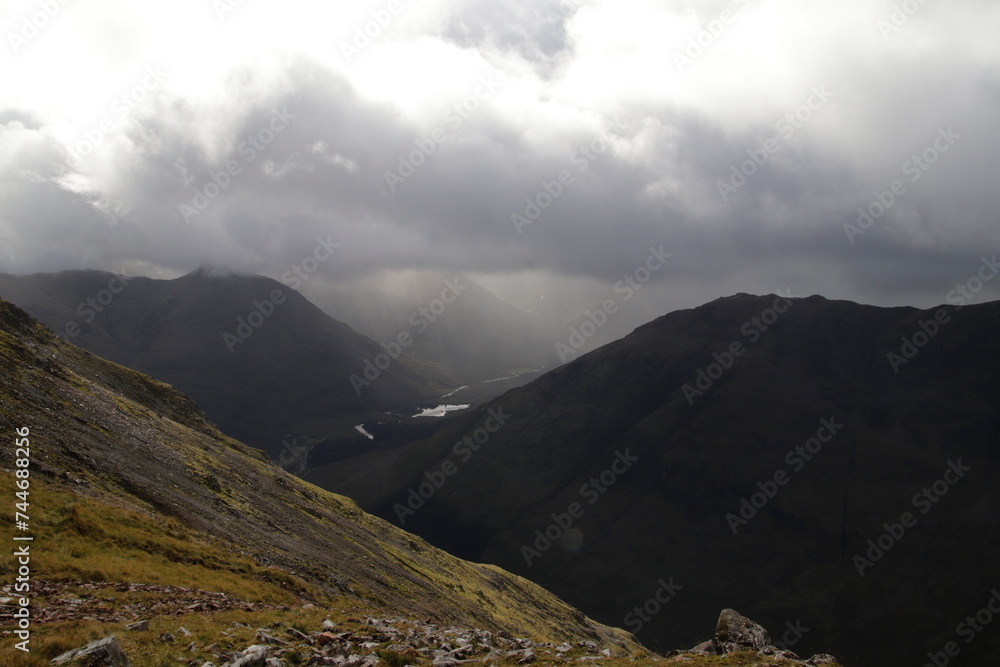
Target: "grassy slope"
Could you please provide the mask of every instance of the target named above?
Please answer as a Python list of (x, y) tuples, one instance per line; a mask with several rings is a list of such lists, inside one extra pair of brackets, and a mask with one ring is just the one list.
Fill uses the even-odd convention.
[[(97, 358), (58, 339), (18, 309), (0, 301), (0, 433), (9, 445), (18, 426), (32, 429), (32, 521), (35, 538), (33, 569), (35, 585), (89, 582), (151, 583), (224, 592), (243, 600), (298, 609), (306, 602), (320, 606), (319, 612), (289, 611), (291, 622), (311, 622), (326, 614), (384, 613), (429, 618), (439, 623), (505, 630), (540, 640), (594, 639), (629, 653), (639, 650), (626, 633), (594, 623), (541, 588), (501, 570), (458, 560), (381, 520), (361, 512), (353, 502), (315, 488), (270, 465), (260, 453), (218, 433), (188, 399), (159, 382)], [(74, 619), (36, 625), (34, 662), (84, 640), (121, 630), (121, 623)], [(12, 447), (2, 449), (2, 497), (12, 497)], [(183, 618), (191, 631), (212, 633), (215, 621), (200, 615)], [(258, 628), (275, 610), (253, 611), (246, 622)], [(6, 558), (0, 564), (2, 579), (11, 579), (13, 564)], [(9, 539), (13, 526), (4, 512), (2, 539)], [(139, 650), (144, 641), (130, 637), (125, 647)], [(6, 660), (12, 640), (5, 638), (0, 649)]]

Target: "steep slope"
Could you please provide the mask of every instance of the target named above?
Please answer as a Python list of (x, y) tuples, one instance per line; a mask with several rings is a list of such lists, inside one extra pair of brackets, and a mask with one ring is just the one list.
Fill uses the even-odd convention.
[(466, 276), (433, 271), (409, 272), (391, 277), (380, 275), (352, 283), (323, 288), (310, 285), (305, 287), (311, 300), (333, 317), (346, 322), (375, 339), (384, 342), (393, 341), (402, 331), (412, 334), (414, 343), (407, 351), (416, 359), (448, 367), (463, 384), (486, 381), (500, 376), (559, 363), (554, 344), (565, 337), (564, 328), (505, 302)]
[(284, 435), (294, 433), (318, 437), (357, 436), (352, 426), (385, 411), (435, 399), (455, 384), (444, 372), (403, 356), (365, 376), (366, 362), (373, 364), (385, 351), (380, 345), (324, 314), (293, 289), (268, 278), (215, 273), (202, 269), (175, 280), (129, 279), (98, 271), (75, 271), (27, 276), (0, 276), (0, 296), (15, 302), (65, 338), (105, 358), (156, 377), (191, 396), (224, 432), (278, 457)]
[[(35, 619), (32, 657), (15, 652), (10, 634), (0, 644), (4, 656), (21, 656), (36, 665), (71, 647), (72, 640), (99, 638), (137, 616), (176, 619), (177, 612), (200, 637), (218, 636), (234, 620), (261, 625), (320, 621), (325, 615), (389, 614), (518, 634), (542, 641), (596, 641), (623, 657), (639, 649), (625, 633), (596, 624), (539, 587), (494, 567), (463, 562), (362, 511), (352, 502), (309, 485), (268, 463), (263, 454), (219, 433), (189, 399), (161, 383), (101, 359), (64, 342), (16, 307), (0, 300), (0, 432), (7, 444), (2, 450), (1, 494), (14, 499), (14, 469), (30, 470), (29, 526), (15, 530), (12, 512), (4, 512), (2, 521), (8, 545), (12, 534), (31, 537), (31, 609)], [(27, 469), (15, 461), (15, 440), (30, 449)], [(149, 632), (128, 640), (129, 651), (156, 650), (142, 644)], [(16, 571), (8, 557), (1, 564), (6, 579)]]
[(973, 642), (958, 624), (987, 605), (998, 583), (994, 556), (1000, 549), (1000, 497), (994, 487), (1000, 467), (1000, 303), (930, 310), (872, 308), (846, 302), (739, 295), (660, 318), (629, 335), (478, 408), (433, 437), (396, 450), (382, 450), (316, 471), (307, 478), (356, 498), (362, 506), (464, 557), (493, 562), (541, 583), (605, 622), (621, 624), (661, 649), (692, 642), (721, 606), (735, 606), (772, 628), (799, 623), (809, 629), (800, 646), (810, 651), (830, 650), (848, 664), (916, 663), (953, 641), (962, 645), (956, 664), (984, 664), (1000, 660), (1000, 643), (994, 634), (973, 633)]

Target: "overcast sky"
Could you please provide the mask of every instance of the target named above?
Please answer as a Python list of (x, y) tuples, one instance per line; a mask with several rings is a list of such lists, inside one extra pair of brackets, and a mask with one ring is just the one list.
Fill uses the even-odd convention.
[[(661, 245), (672, 259), (651, 277), (657, 308), (689, 306), (735, 292), (814, 294), (886, 305), (943, 303), (950, 290), (977, 274), (983, 256), (1000, 251), (1000, 39), (1000, 4), (992, 0), (846, 0), (822, 3), (763, 0), (516, 0), (404, 0), (346, 3), (255, 0), (179, 0), (165, 4), (102, 0), (13, 0), (0, 3), (0, 272), (21, 273), (91, 267), (172, 278), (205, 263), (277, 277), (312, 254), (319, 237), (340, 244), (339, 254), (319, 267), (315, 282), (353, 280), (386, 270), (433, 268), (476, 273), (486, 285), (515, 301), (547, 292), (601, 299)], [(999, 278), (976, 295), (983, 300), (1000, 298)]]

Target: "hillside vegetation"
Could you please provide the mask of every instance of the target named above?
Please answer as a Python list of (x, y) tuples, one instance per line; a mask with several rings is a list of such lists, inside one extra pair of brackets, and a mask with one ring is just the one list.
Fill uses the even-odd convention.
[[(114, 632), (138, 664), (173, 664), (177, 656), (200, 664), (222, 649), (246, 648), (259, 627), (317, 628), (326, 617), (349, 628), (363, 626), (365, 616), (405, 617), (433, 623), (507, 632), (539, 642), (595, 642), (621, 658), (643, 652), (627, 633), (598, 624), (543, 589), (498, 568), (461, 561), (382, 520), (363, 513), (351, 500), (318, 489), (271, 465), (261, 453), (219, 433), (191, 401), (168, 386), (65, 343), (19, 309), (0, 300), (0, 431), (4, 438), (0, 497), (13, 498), (13, 446), (16, 428), (30, 428), (31, 458), (32, 609), (35, 615), (30, 657), (15, 651), (9, 633), (0, 643), (4, 662), (41, 665), (63, 651)], [(177, 635), (180, 625), (193, 634), (170, 644), (153, 640), (165, 631)], [(15, 564), (8, 557), (0, 561), (2, 580), (12, 582)], [(149, 631), (122, 632), (126, 621), (149, 620)], [(8, 511), (0, 519), (7, 541), (16, 528)]]

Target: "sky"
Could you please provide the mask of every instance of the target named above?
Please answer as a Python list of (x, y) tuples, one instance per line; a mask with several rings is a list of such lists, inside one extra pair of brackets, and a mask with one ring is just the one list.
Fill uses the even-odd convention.
[[(254, 0), (179, 0), (165, 4), (110, 0), (3, 0), (0, 17), (0, 273), (26, 273), (93, 268), (172, 278), (204, 265), (277, 277), (311, 256), (322, 240), (339, 250), (311, 276), (310, 290), (416, 271), (465, 272), (512, 303), (535, 308), (543, 299), (585, 305), (606, 298), (624, 276), (645, 276), (643, 313), (660, 313), (740, 292), (814, 294), (880, 305), (936, 306), (958, 285), (978, 285), (974, 300), (1000, 299), (1000, 280), (976, 279), (1000, 247), (1000, 130), (1000, 3), (986, 0), (843, 0), (837, 4), (767, 0), (521, 0), (499, 3), (482, 0), (383, 0), (349, 3)], [(645, 275), (641, 270), (653, 250), (671, 255), (662, 267)]]

